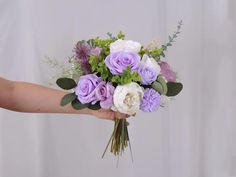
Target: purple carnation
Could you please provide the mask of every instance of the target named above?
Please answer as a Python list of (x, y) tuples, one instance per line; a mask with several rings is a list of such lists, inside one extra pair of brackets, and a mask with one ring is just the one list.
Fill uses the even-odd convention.
[(126, 52), (122, 51), (124, 52), (115, 52), (111, 53), (106, 57), (105, 62), (106, 65), (109, 69), (111, 73), (117, 75), (121, 75), (123, 72), (123, 70), (130, 66), (132, 72), (133, 71), (137, 71), (139, 67), (140, 63), (140, 57), (138, 54), (131, 52)]
[(152, 88), (148, 88), (144, 90), (144, 94), (143, 99), (140, 105), (140, 109), (145, 112), (152, 112), (156, 111), (159, 107), (160, 106), (161, 98), (160, 94), (153, 89)]
[(107, 109), (111, 107), (113, 103), (113, 94), (115, 89), (113, 85), (111, 83), (107, 83), (103, 81), (99, 83), (96, 89), (96, 95), (97, 99), (101, 102), (100, 103), (101, 108)]
[(161, 69), (161, 73), (165, 78), (167, 81), (171, 82), (175, 82), (176, 80), (176, 73), (172, 71), (168, 63), (166, 62), (160, 62), (159, 64)]
[(138, 71), (138, 72), (142, 79), (141, 82), (143, 85), (149, 85), (156, 80), (159, 73), (153, 69), (149, 67), (145, 67), (145, 68), (140, 67)]
[(77, 87), (75, 89), (75, 94), (76, 94), (79, 101), (84, 104), (86, 103), (90, 103), (95, 104), (98, 100), (96, 96), (96, 92), (95, 90), (99, 84), (102, 80), (102, 78), (98, 77), (94, 74), (89, 74), (87, 75), (81, 76), (78, 83)]

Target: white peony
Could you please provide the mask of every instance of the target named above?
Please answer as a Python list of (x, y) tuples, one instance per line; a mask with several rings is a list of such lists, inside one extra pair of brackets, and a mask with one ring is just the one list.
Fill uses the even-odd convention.
[(154, 58), (150, 58), (148, 55), (144, 54), (143, 56), (140, 65), (141, 63), (142, 68), (146, 68), (147, 67), (152, 69), (158, 73), (159, 74), (161, 70), (161, 69), (159, 65), (155, 59)]
[(114, 92), (113, 98), (113, 102), (115, 107), (119, 112), (124, 113), (130, 115), (134, 115), (140, 108), (140, 103), (143, 97), (143, 95), (144, 93), (142, 88), (136, 83), (133, 82), (125, 85), (121, 85), (117, 86)]
[(110, 52), (118, 52), (122, 51), (129, 52), (133, 52), (137, 53), (139, 52), (141, 48), (141, 44), (137, 42), (130, 40), (125, 40), (119, 39), (114, 42), (110, 44)]

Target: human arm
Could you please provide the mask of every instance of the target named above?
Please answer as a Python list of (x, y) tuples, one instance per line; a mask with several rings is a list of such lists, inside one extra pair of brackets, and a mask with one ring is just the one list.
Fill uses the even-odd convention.
[[(86, 114), (95, 116), (99, 118), (105, 119), (109, 119), (114, 120), (115, 116), (115, 112), (111, 110), (105, 110), (103, 109), (95, 111), (87, 108), (81, 110), (77, 110), (73, 109), (71, 105), (69, 104), (63, 107), (60, 104), (61, 98), (67, 93), (62, 91), (42, 86), (35, 84), (23, 82), (11, 81), (1, 78), (0, 79), (0, 107), (11, 110), (20, 112), (41, 113), (57, 113), (80, 114)], [(119, 117), (126, 118), (126, 115), (122, 114), (119, 114)]]

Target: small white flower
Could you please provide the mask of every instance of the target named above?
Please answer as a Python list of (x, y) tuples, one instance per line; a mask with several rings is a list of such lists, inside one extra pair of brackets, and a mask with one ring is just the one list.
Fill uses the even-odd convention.
[(170, 99), (170, 98), (164, 95), (161, 95), (161, 104), (160, 102), (161, 107), (164, 107), (169, 103)]
[(144, 68), (148, 67), (152, 69), (158, 73), (159, 74), (161, 70), (161, 69), (157, 62), (154, 58), (150, 58), (148, 55), (144, 54), (142, 58), (141, 63), (142, 68)]
[(143, 95), (144, 93), (142, 88), (136, 83), (133, 82), (125, 85), (121, 85), (117, 86), (114, 92), (113, 99), (114, 105), (115, 107), (119, 112), (131, 115), (135, 114), (140, 108), (140, 103), (143, 97)]
[(126, 40), (118, 39), (118, 40), (110, 44), (110, 52), (118, 52), (122, 51), (129, 52), (133, 52), (137, 53), (139, 52), (141, 48), (141, 44), (137, 42), (130, 40)]

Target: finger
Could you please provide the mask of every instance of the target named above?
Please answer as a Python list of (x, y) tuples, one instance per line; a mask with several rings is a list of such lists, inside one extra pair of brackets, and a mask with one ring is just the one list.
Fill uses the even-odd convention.
[(106, 116), (102, 117), (109, 120), (115, 121), (115, 112), (111, 110), (106, 110), (105, 113), (106, 111)]
[(130, 115), (118, 112), (115, 113), (116, 117), (116, 118), (121, 119), (125, 119), (129, 117), (130, 117)]

